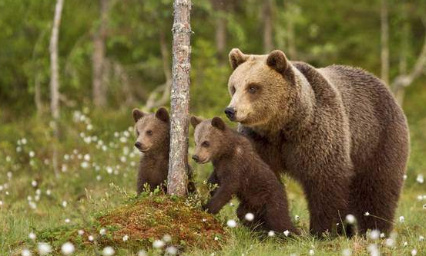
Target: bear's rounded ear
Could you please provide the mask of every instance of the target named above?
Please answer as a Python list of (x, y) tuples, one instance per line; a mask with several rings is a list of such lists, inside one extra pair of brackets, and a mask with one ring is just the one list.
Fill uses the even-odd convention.
[(249, 56), (244, 54), (237, 48), (233, 48), (230, 52), (229, 54), (229, 58), (230, 64), (233, 70), (237, 69), (236, 68), (247, 60)]
[(211, 122), (212, 126), (217, 128), (221, 130), (225, 130), (226, 126), (223, 120), (219, 117), (214, 117)]
[(285, 54), (282, 51), (278, 50), (274, 50), (268, 55), (266, 63), (268, 66), (274, 69), (278, 72), (280, 73), (284, 73), (288, 67), (289, 64)]
[(155, 114), (155, 117), (164, 122), (168, 123), (169, 121), (170, 120), (168, 111), (163, 107), (159, 108)]
[(138, 109), (136, 108), (134, 109), (133, 109), (132, 113), (134, 121), (136, 122), (140, 119), (146, 114), (144, 113)]
[(196, 128), (197, 125), (203, 121), (201, 118), (195, 116), (191, 116), (190, 121), (190, 122), (194, 129), (195, 128)]

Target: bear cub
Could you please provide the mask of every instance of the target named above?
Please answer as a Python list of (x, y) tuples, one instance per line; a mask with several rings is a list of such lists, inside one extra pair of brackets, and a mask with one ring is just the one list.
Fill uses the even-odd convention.
[[(289, 231), (294, 234), (300, 234), (298, 230), (294, 226), (288, 213), (288, 208), (287, 201), (285, 197), (283, 185), (268, 165), (263, 162), (256, 152), (251, 143), (246, 137), (227, 127), (221, 118), (217, 117), (207, 120), (203, 120), (197, 117), (191, 116), (191, 123), (195, 130), (194, 134), (196, 147), (195, 152), (192, 158), (198, 163), (203, 164), (211, 161), (214, 168), (213, 172), (209, 178), (208, 182), (216, 184), (220, 186), (212, 193), (212, 197), (204, 207), (209, 213), (217, 214), (225, 204), (229, 202), (234, 194), (239, 199), (240, 204), (237, 210), (237, 216), (244, 225), (259, 230), (280, 232)], [(254, 219), (246, 218), (247, 213), (253, 213)]]
[[(166, 182), (168, 174), (170, 139), (170, 120), (168, 111), (164, 108), (159, 108), (155, 114), (148, 114), (143, 112), (138, 109), (134, 109), (132, 112), (135, 123), (135, 131), (137, 139), (136, 138), (135, 147), (144, 154), (141, 158), (138, 172), (137, 185), (137, 193), (139, 194), (144, 191), (145, 184), (147, 184), (151, 192), (155, 190), (158, 187), (167, 193), (167, 186)], [(195, 190), (195, 186), (192, 180), (192, 172), (188, 166), (188, 176), (189, 180), (188, 185), (188, 192), (193, 193)]]

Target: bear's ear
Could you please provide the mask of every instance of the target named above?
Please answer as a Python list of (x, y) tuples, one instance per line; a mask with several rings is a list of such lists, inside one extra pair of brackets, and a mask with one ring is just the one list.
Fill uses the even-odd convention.
[(136, 109), (133, 109), (132, 113), (134, 121), (136, 122), (140, 119), (146, 114), (144, 113), (138, 109), (134, 108)]
[(203, 121), (200, 117), (192, 116), (191, 115), (190, 122), (194, 129), (195, 128), (196, 128), (197, 125)]
[(249, 56), (244, 54), (237, 48), (233, 48), (230, 52), (229, 54), (229, 58), (230, 64), (233, 70), (237, 69), (236, 68), (247, 60)]
[(268, 55), (266, 63), (268, 66), (274, 69), (278, 72), (280, 73), (284, 73), (288, 67), (289, 64), (287, 59), (285, 55), (282, 51), (278, 50), (274, 50)]
[(211, 122), (212, 126), (217, 128), (221, 130), (225, 130), (226, 126), (223, 120), (219, 117), (214, 117)]
[(164, 122), (168, 123), (169, 121), (170, 120), (168, 111), (163, 107), (159, 109), (158, 109), (156, 113), (155, 112), (155, 117)]

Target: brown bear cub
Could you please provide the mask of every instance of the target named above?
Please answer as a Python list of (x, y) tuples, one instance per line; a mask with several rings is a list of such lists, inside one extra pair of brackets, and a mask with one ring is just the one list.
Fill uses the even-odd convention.
[[(150, 191), (153, 191), (158, 187), (166, 193), (167, 187), (166, 182), (168, 173), (170, 138), (169, 134), (170, 126), (170, 120), (168, 111), (164, 108), (160, 108), (155, 114), (147, 114), (135, 108), (132, 113), (135, 123), (135, 131), (137, 138), (135, 146), (139, 151), (143, 153), (140, 162), (137, 181), (137, 193), (140, 194), (148, 184)], [(192, 181), (192, 173), (189, 167), (188, 174), (189, 179), (188, 188), (188, 192), (195, 192), (195, 187)]]
[[(285, 197), (282, 184), (272, 170), (261, 159), (256, 152), (251, 143), (246, 137), (227, 127), (223, 121), (218, 117), (204, 121), (196, 117), (192, 116), (191, 123), (195, 130), (194, 134), (196, 146), (195, 153), (192, 158), (198, 163), (203, 164), (211, 161), (215, 168), (208, 181), (210, 183), (215, 183), (219, 186), (214, 192), (211, 199), (204, 207), (209, 213), (217, 214), (225, 204), (230, 201), (234, 194), (240, 200), (240, 204), (237, 210), (237, 215), (244, 225), (251, 227), (255, 227), (261, 230), (281, 232), (288, 231), (294, 234), (299, 234), (299, 232), (292, 223), (289, 215), (287, 201)], [(252, 213), (255, 219), (251, 222), (245, 219), (246, 213)]]

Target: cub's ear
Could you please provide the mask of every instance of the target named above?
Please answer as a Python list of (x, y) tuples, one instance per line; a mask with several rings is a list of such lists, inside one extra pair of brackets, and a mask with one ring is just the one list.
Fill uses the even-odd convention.
[(225, 130), (226, 126), (226, 125), (223, 120), (219, 117), (214, 117), (211, 122), (212, 126), (217, 128), (221, 130)]
[(155, 117), (159, 119), (164, 122), (168, 123), (169, 121), (170, 120), (168, 111), (163, 107), (159, 108), (155, 114)]
[(229, 61), (232, 68), (234, 70), (240, 65), (246, 61), (249, 57), (250, 56), (243, 54), (238, 48), (234, 48), (230, 51), (229, 56)]
[(132, 113), (134, 121), (136, 122), (140, 119), (146, 114), (144, 113), (138, 109), (134, 108), (136, 109), (133, 109)]
[(203, 121), (203, 119), (199, 117), (193, 116), (191, 116), (190, 121), (190, 122), (194, 129), (195, 128), (196, 128), (197, 125)]
[(268, 55), (266, 63), (268, 66), (274, 69), (278, 72), (280, 73), (284, 73), (284, 71), (286, 71), (289, 65), (288, 61), (285, 54), (282, 51), (278, 50), (274, 50)]

